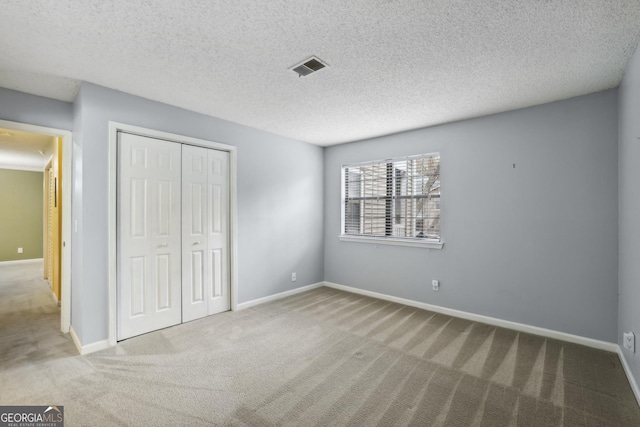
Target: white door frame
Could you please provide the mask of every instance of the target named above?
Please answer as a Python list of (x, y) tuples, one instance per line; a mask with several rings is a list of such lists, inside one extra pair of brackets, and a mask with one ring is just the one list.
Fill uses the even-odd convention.
[(72, 243), (71, 236), (71, 213), (72, 209), (71, 198), (72, 166), (72, 132), (64, 130), (17, 122), (0, 120), (0, 127), (12, 130), (48, 135), (62, 138), (62, 204), (63, 208), (62, 219), (62, 238), (63, 244), (61, 252), (61, 314), (60, 329), (62, 333), (69, 333), (70, 328), (71, 310), (71, 247)]
[(109, 321), (108, 326), (108, 338), (109, 346), (115, 346), (117, 342), (117, 302), (116, 297), (117, 275), (117, 222), (117, 135), (118, 131), (185, 144), (199, 146), (229, 152), (229, 171), (230, 175), (229, 186), (229, 245), (229, 267), (231, 310), (237, 310), (237, 197), (236, 193), (237, 183), (237, 152), (235, 146), (140, 127), (109, 121), (108, 158), (108, 285), (109, 289), (108, 302)]

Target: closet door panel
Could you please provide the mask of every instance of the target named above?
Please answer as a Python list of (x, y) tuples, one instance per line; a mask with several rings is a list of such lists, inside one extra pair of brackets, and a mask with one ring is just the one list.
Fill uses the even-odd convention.
[(208, 217), (209, 211), (207, 189), (208, 176), (207, 172), (208, 150), (201, 147), (182, 145), (182, 187), (183, 191), (182, 206), (182, 260), (183, 268), (182, 273), (183, 321), (189, 321), (203, 317), (208, 314), (207, 298), (208, 292), (208, 284), (211, 279), (211, 267), (207, 259), (207, 251)]
[(208, 242), (209, 260), (211, 267), (211, 274), (208, 298), (208, 314), (210, 315), (230, 310), (229, 248), (229, 153), (215, 150), (208, 150), (208, 203), (209, 211), (208, 224)]
[(181, 152), (180, 145), (156, 139), (123, 133), (118, 134), (117, 245), (117, 339), (120, 340), (181, 323), (181, 205)]

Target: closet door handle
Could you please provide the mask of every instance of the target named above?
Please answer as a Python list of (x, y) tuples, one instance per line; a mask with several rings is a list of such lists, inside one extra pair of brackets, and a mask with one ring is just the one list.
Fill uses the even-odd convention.
[(168, 247), (168, 243), (162, 243), (158, 245), (159, 248)]
[(194, 247), (196, 245), (198, 245), (202, 243), (199, 241), (197, 241), (193, 243)]

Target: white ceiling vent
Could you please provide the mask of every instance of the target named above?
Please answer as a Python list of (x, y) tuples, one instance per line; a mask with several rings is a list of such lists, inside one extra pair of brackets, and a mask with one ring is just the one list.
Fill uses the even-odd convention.
[(302, 63), (291, 68), (290, 69), (298, 74), (298, 77), (306, 76), (319, 70), (323, 68), (327, 67), (327, 64), (323, 62), (319, 59), (315, 57), (311, 57)]

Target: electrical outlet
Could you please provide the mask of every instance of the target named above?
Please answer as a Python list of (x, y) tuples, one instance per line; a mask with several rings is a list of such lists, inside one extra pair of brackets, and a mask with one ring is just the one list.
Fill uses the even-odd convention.
[(294, 282), (297, 280), (296, 273), (297, 272), (293, 272), (291, 275), (291, 281)]
[(438, 291), (439, 289), (439, 281), (434, 279), (433, 281), (432, 279), (432, 285), (433, 291)]
[(624, 348), (634, 353), (635, 353), (635, 337), (633, 332), (624, 332), (623, 335), (623, 344)]
[(21, 254), (23, 253), (23, 248), (21, 247), (18, 248), (18, 253)]

